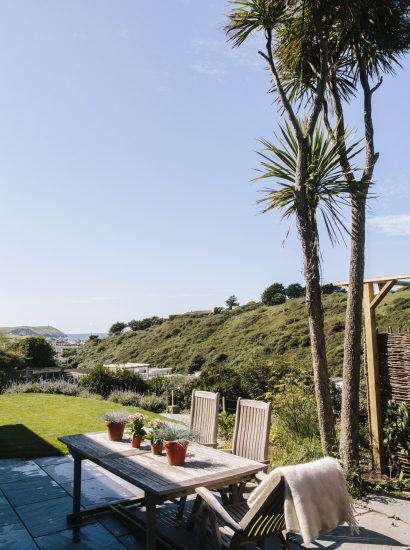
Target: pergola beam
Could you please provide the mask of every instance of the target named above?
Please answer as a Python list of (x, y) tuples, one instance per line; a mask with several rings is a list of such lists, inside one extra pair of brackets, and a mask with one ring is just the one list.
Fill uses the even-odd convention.
[[(396, 280), (398, 282), (395, 284), (400, 284), (399, 281), (407, 279), (410, 279), (410, 274), (405, 274), (401, 275), (396, 275), (380, 277), (369, 278), (365, 278), (362, 283), (384, 283), (388, 281)], [(332, 283), (336, 286), (349, 286), (349, 281), (344, 281), (346, 282), (338, 282)], [(409, 280), (408, 284), (403, 284), (403, 286), (410, 286), (410, 282)], [(406, 283), (406, 281), (403, 282)]]
[(379, 291), (370, 302), (369, 307), (374, 310), (377, 306), (384, 298), (392, 288), (396, 285), (397, 281), (395, 280), (391, 280), (393, 281), (388, 281), (383, 285), (379, 285)]

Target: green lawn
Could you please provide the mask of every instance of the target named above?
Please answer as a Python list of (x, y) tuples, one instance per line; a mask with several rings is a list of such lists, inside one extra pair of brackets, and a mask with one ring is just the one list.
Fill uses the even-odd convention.
[[(12, 394), (10, 395), (0, 395), (0, 458), (30, 458), (42, 456), (50, 456), (67, 453), (67, 448), (57, 440), (59, 436), (105, 430), (104, 424), (98, 418), (108, 409), (125, 409), (135, 413), (136, 407), (124, 407), (111, 402), (94, 399), (45, 394)], [(151, 418), (157, 417), (157, 414), (141, 411)]]

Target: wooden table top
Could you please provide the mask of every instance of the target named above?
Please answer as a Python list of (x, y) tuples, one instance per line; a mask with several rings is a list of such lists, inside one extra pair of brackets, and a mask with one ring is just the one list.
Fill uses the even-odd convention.
[(73, 435), (61, 437), (60, 441), (67, 445), (70, 451), (90, 460), (149, 493), (162, 497), (171, 495), (195, 493), (195, 487), (204, 486), (211, 488), (216, 488), (239, 482), (266, 468), (265, 464), (250, 460), (219, 450), (190, 442), (187, 450), (186, 463), (182, 466), (169, 466), (165, 454), (161, 456), (156, 456), (151, 453), (149, 442), (143, 442), (140, 449), (133, 449), (128, 439), (118, 442), (109, 441), (106, 432), (93, 433)]

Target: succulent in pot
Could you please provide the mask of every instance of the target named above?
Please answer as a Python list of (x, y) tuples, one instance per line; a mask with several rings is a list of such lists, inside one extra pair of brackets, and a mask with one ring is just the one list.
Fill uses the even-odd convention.
[(168, 464), (180, 466), (185, 463), (187, 449), (189, 442), (195, 439), (195, 433), (185, 425), (173, 423), (164, 423), (162, 427), (158, 430), (157, 435), (163, 442), (167, 456)]
[(137, 412), (128, 416), (127, 422), (130, 427), (131, 444), (133, 448), (139, 448), (141, 444), (143, 438), (146, 433), (144, 429), (144, 424), (147, 418), (144, 414)]
[(163, 445), (163, 441), (158, 435), (159, 430), (166, 424), (161, 419), (155, 419), (148, 422), (148, 427), (149, 431), (144, 435), (144, 439), (149, 440), (151, 444), (151, 450), (154, 455), (162, 455)]
[(128, 420), (129, 412), (121, 410), (111, 410), (104, 413), (101, 418), (105, 423), (107, 427), (108, 437), (111, 441), (121, 441), (123, 437), (125, 426)]

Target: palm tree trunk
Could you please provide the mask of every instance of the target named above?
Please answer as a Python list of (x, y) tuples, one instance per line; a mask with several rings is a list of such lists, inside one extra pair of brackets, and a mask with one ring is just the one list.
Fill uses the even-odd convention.
[(363, 283), (365, 259), (365, 213), (366, 197), (360, 198), (352, 198), (352, 231), (349, 273), (349, 287), (346, 314), (344, 346), (343, 383), (343, 391), (341, 415), (340, 452), (346, 470), (352, 469), (358, 461), (359, 456), (358, 433), (359, 402), (361, 348)]
[(324, 316), (320, 280), (319, 237), (314, 213), (309, 207), (306, 196), (306, 187), (304, 183), (306, 180), (308, 156), (306, 143), (300, 149), (298, 157), (298, 168), (296, 178), (295, 197), (299, 236), (301, 241), (304, 259), (304, 272), (306, 287), (306, 307), (308, 315), (311, 344), (311, 351), (315, 390), (322, 450), (324, 455), (330, 455), (334, 449), (335, 441), (335, 434), (334, 419), (330, 389), (324, 326)]

